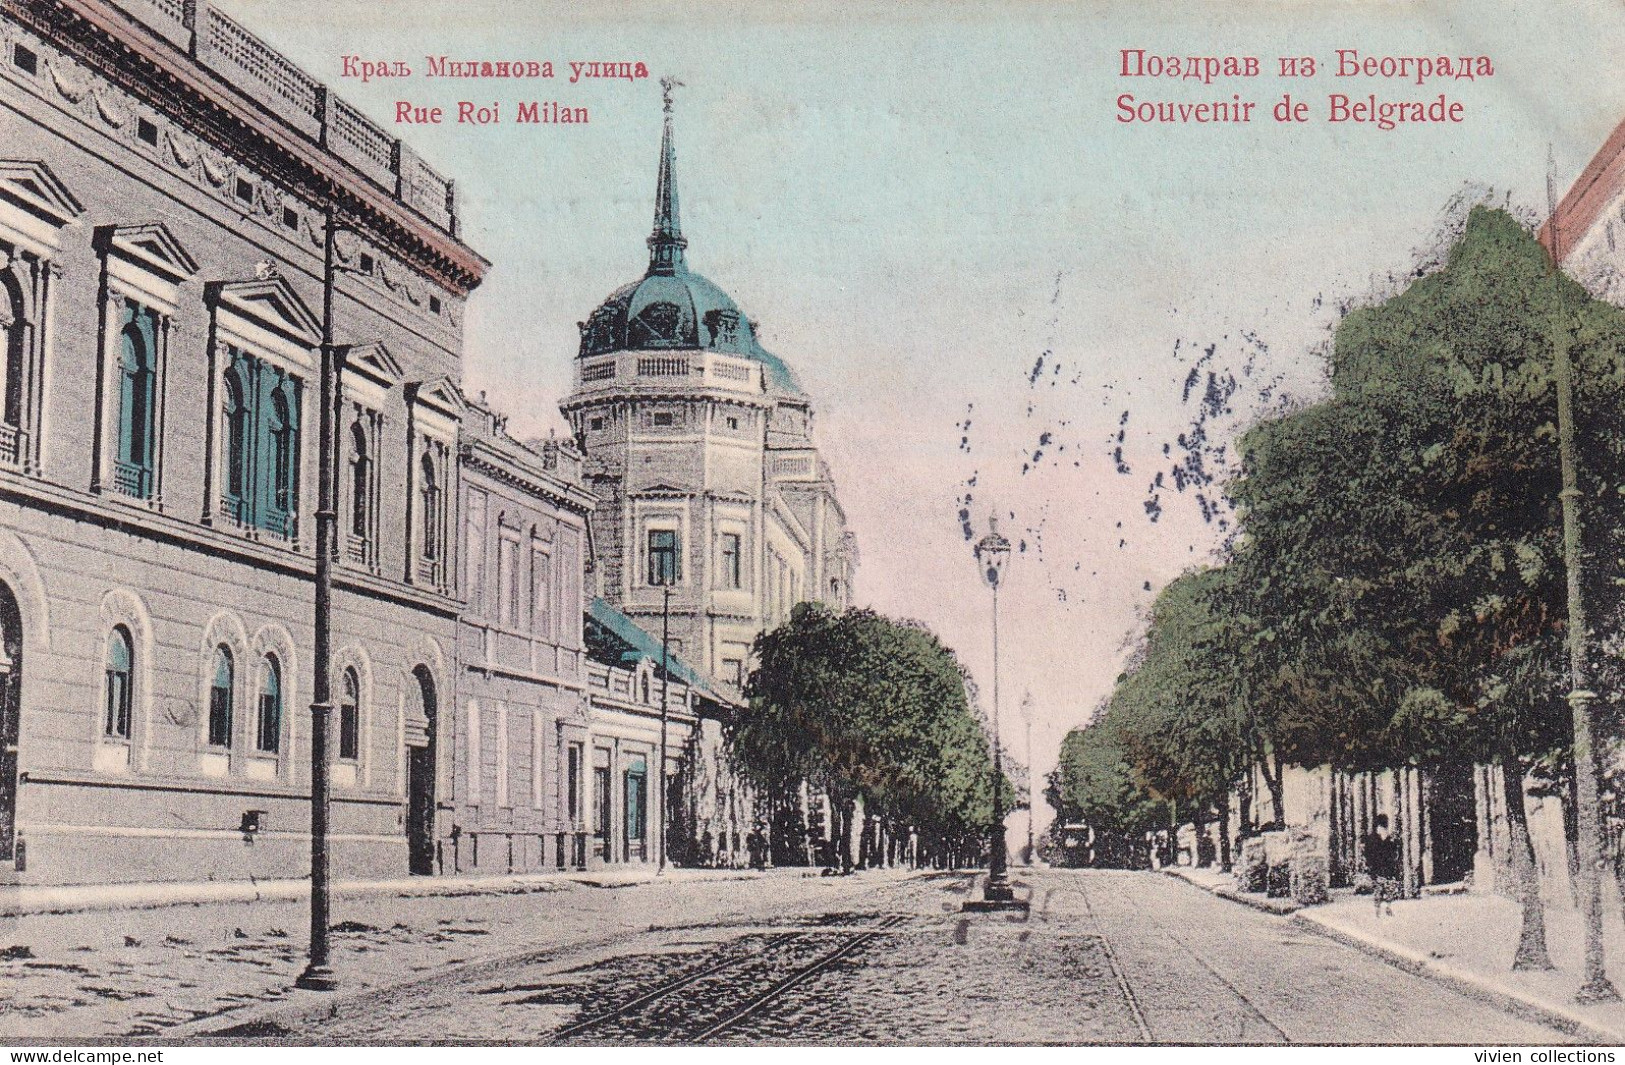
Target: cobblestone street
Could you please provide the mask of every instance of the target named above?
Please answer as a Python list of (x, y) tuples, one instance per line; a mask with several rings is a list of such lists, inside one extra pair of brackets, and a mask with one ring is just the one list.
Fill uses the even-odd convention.
[(124, 914), (122, 923), (93, 915), (25, 918), (14, 929), (5, 975), (13, 992), (0, 1013), (6, 1035), (130, 1034), (370, 1041), (485, 1039), (590, 1042), (1400, 1042), (1549, 1043), (1565, 1037), (1265, 914), (1154, 874), (1036, 870), (1018, 875), (1033, 899), (1031, 916), (961, 914), (973, 879), (959, 874), (867, 874), (829, 880), (781, 870), (764, 877), (643, 883), (611, 890), (565, 881), (542, 893), (353, 901), (337, 909), (336, 962), (347, 983), (337, 997), (286, 990), (302, 964), (302, 909), (294, 904), (173, 908)]

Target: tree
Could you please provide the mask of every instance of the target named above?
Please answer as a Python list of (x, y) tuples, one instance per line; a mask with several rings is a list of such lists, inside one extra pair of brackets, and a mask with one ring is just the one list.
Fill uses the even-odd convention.
[[(836, 614), (821, 604), (799, 604), (785, 625), (759, 636), (753, 649), (757, 663), (745, 685), (750, 708), (726, 722), (725, 732), (738, 764), (762, 795), (792, 796), (805, 781), (830, 796), (839, 821), (836, 838), (848, 839), (860, 804), (865, 820), (896, 837), (899, 831), (917, 833), (926, 850), (943, 862), (977, 853), (992, 815), (991, 749), (968, 698), (966, 678), (954, 654), (920, 624), (894, 621), (867, 609)], [(841, 864), (850, 862), (850, 848), (842, 846)], [(1005, 779), (1007, 804), (1014, 791)]]

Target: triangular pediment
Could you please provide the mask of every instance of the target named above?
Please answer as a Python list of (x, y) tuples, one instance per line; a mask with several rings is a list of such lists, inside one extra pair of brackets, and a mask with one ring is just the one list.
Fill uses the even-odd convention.
[(435, 409), (459, 422), (467, 412), (467, 405), (456, 385), (448, 378), (443, 377), (432, 381), (417, 382), (410, 386), (412, 402)]
[(165, 224), (159, 221), (145, 224), (101, 227), (96, 231), (96, 246), (105, 254), (110, 253), (119, 255), (169, 280), (177, 282), (183, 281), (195, 274), (198, 268), (197, 263)]
[(24, 208), (59, 227), (74, 221), (83, 213), (84, 208), (44, 161), (32, 160), (0, 159), (0, 197)]
[(392, 387), (402, 380), (402, 369), (383, 343), (376, 342), (367, 344), (351, 345), (345, 348), (345, 372), (356, 373), (386, 387)]
[(321, 322), (303, 301), (285, 278), (274, 274), (267, 277), (235, 282), (215, 282), (208, 286), (205, 296), (213, 303), (228, 308), (266, 328), (307, 346), (315, 346), (321, 342)]

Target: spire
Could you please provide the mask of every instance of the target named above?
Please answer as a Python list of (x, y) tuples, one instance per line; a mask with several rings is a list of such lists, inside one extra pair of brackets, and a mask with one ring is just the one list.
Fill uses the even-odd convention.
[(671, 275), (683, 264), (683, 250), (687, 244), (680, 231), (679, 202), (674, 170), (673, 113), (672, 90), (683, 84), (668, 75), (660, 80), (663, 90), (664, 124), (658, 177), (653, 231), (647, 242), (650, 248), (650, 273)]

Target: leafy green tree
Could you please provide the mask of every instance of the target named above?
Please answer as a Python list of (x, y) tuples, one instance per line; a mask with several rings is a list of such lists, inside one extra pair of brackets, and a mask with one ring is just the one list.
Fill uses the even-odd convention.
[[(749, 708), (725, 724), (736, 762), (762, 795), (788, 797), (807, 782), (830, 796), (837, 815), (836, 839), (848, 838), (859, 802), (867, 822), (889, 827), (893, 839), (912, 830), (930, 854), (944, 861), (977, 853), (992, 815), (991, 753), (987, 738), (970, 705), (965, 675), (953, 653), (922, 625), (892, 620), (867, 609), (835, 613), (819, 604), (799, 604), (786, 624), (756, 638), (756, 664), (746, 685)], [(1007, 806), (1014, 791), (1004, 780)], [(848, 862), (850, 851), (844, 845), (839, 860)]]

